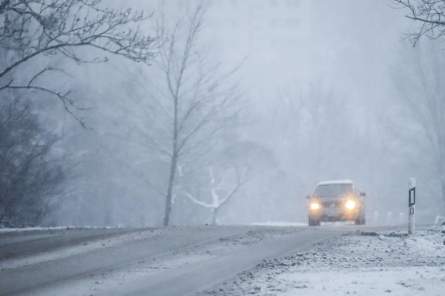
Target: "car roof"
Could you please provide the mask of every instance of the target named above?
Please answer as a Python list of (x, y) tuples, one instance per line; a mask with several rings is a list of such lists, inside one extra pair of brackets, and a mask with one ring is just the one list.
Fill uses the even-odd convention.
[(334, 180), (330, 181), (325, 181), (318, 183), (318, 185), (316, 186), (323, 185), (327, 185), (344, 184), (349, 184), (353, 185), (353, 181), (349, 180)]

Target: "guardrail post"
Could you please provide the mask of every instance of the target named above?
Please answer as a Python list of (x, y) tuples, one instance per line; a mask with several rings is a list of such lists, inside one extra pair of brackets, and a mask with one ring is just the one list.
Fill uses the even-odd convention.
[(416, 182), (415, 178), (410, 178), (409, 181), (409, 198), (408, 202), (409, 208), (409, 217), (408, 228), (408, 232), (411, 236), (415, 234), (415, 213), (416, 193)]

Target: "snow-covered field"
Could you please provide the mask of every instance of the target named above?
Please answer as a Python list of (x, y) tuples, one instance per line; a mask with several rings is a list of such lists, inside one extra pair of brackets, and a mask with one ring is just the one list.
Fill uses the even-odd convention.
[(252, 270), (242, 273), (234, 280), (228, 281), (204, 293), (206, 295), (257, 295), (266, 296), (279, 295), (283, 296), (298, 295), (402, 295), (445, 295), (445, 226), (440, 228), (418, 231), (417, 235), (413, 237), (408, 236), (403, 232), (362, 232), (358, 231), (351, 235), (335, 238), (319, 244), (311, 251), (295, 254), (289, 257), (265, 261), (258, 265)]

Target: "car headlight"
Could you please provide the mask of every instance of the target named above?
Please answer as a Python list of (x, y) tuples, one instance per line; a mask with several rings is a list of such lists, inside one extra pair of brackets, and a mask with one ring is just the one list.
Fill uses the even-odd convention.
[(320, 208), (320, 204), (315, 202), (310, 205), (310, 206), (312, 210), (318, 210)]
[(351, 209), (355, 208), (356, 204), (354, 201), (350, 200), (349, 199), (346, 203), (346, 205), (345, 205), (347, 209)]

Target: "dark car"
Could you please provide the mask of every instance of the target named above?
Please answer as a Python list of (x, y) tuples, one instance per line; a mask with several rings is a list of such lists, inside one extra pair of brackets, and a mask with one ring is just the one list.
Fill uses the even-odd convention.
[(353, 182), (349, 180), (342, 180), (340, 181), (332, 181), (322, 182), (318, 184), (312, 196), (308, 196), (309, 202), (308, 206), (309, 214), (309, 226), (318, 226), (323, 221), (354, 221), (356, 225), (361, 225), (365, 224), (365, 202), (364, 198), (366, 194), (360, 191), (355, 187)]

